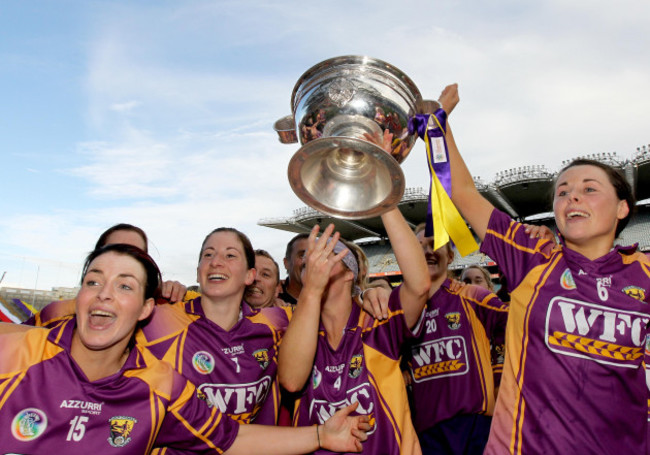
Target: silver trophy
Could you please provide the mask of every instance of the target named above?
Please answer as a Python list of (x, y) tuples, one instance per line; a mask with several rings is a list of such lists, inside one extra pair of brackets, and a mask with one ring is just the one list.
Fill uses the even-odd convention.
[[(307, 70), (295, 85), (291, 101), (293, 115), (280, 118), (274, 126), (282, 143), (301, 143), (301, 148), (293, 155), (288, 168), (289, 182), (296, 195), (310, 207), (335, 217), (347, 219), (362, 219), (379, 215), (395, 207), (402, 198), (406, 180), (399, 164), (407, 157), (418, 136), (409, 134), (408, 120), (425, 106), (430, 109), (437, 106), (437, 102), (423, 101), (419, 90), (409, 77), (395, 67), (383, 61), (363, 56), (343, 56), (324, 61)], [(368, 134), (382, 139), (385, 129), (393, 133), (390, 153), (366, 138)]]

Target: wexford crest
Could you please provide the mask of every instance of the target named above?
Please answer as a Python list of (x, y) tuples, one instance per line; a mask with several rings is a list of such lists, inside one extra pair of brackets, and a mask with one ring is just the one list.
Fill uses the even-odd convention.
[(137, 421), (135, 418), (124, 416), (116, 416), (109, 419), (110, 427), (110, 436), (107, 441), (114, 447), (123, 447), (131, 441), (130, 434), (132, 433), (134, 426)]

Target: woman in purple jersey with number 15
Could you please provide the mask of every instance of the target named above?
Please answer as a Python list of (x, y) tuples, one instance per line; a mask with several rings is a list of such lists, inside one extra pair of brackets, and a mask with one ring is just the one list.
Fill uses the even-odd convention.
[[(553, 211), (560, 238), (559, 243), (529, 235), (525, 226), (496, 209), (480, 195), (448, 129), (446, 134), (452, 174), (452, 199), (481, 240), (481, 251), (495, 260), (507, 279), (511, 298), (506, 336), (506, 357), (486, 454), (530, 454), (547, 453), (600, 454), (647, 453), (648, 390), (644, 373), (644, 345), (650, 319), (650, 261), (635, 247), (614, 246), (614, 241), (627, 223), (635, 204), (630, 186), (621, 172), (604, 163), (586, 159), (575, 159), (559, 172), (554, 184)], [(450, 112), (459, 100), (457, 84), (443, 89), (441, 101)]]
[(255, 425), (240, 425), (214, 408), (210, 409), (197, 397), (195, 387), (171, 367), (134, 343), (135, 328), (151, 314), (160, 284), (160, 273), (154, 261), (143, 250), (126, 244), (112, 244), (94, 251), (87, 258), (82, 276), (82, 285), (76, 300), (76, 316), (63, 320), (53, 329), (32, 328), (14, 324), (1, 324), (0, 329), (0, 445), (3, 452), (39, 454), (64, 453), (72, 455), (114, 453), (147, 454), (155, 447), (173, 447), (185, 453), (255, 453), (300, 454), (323, 447), (338, 451), (359, 451), (368, 426), (367, 418), (347, 416), (355, 407), (349, 407), (322, 426), (314, 428), (284, 428)]

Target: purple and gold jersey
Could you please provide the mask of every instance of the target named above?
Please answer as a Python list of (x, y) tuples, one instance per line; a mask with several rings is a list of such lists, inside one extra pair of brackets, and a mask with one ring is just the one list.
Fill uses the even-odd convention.
[(650, 317), (650, 262), (634, 248), (617, 247), (594, 262), (569, 249), (544, 240), (530, 239), (523, 226), (497, 210), (493, 210), (481, 250), (496, 261), (506, 276), (511, 293), (506, 339), (506, 360), (486, 454), (527, 454), (550, 453), (597, 454), (646, 453), (648, 390), (645, 380), (644, 348)]
[(55, 301), (47, 305), (40, 311), (34, 314), (21, 324), (49, 328), (55, 327), (59, 323), (75, 315), (76, 307), (76, 299), (71, 299), (67, 300)]
[(454, 293), (449, 287), (450, 281), (446, 280), (429, 300), (426, 307), (421, 335), (410, 343), (409, 369), (412, 377), (413, 409), (414, 426), (419, 434), (440, 422), (462, 414), (479, 414), (492, 415), (495, 401), (494, 388), (502, 371), (507, 308), (492, 292), (478, 286), (466, 285)]
[(167, 364), (157, 359), (145, 349), (137, 346), (132, 348), (124, 365), (118, 373), (96, 381), (89, 381), (70, 355), (70, 347), (76, 320), (71, 317), (52, 330), (34, 329), (25, 332), (0, 335), (0, 352), (0, 448), (2, 453), (35, 454), (148, 454), (153, 447), (166, 446), (180, 450), (221, 453), (229, 448), (237, 435), (238, 425), (215, 409), (209, 409), (196, 395), (196, 388)]
[[(27, 325), (50, 328), (54, 327), (60, 322), (74, 315), (76, 310), (76, 299), (67, 299), (69, 300), (53, 301), (36, 313), (31, 315), (28, 319), (21, 323)], [(182, 301), (186, 302), (201, 296), (199, 292), (187, 290)], [(165, 304), (169, 303), (166, 299), (162, 298), (157, 304)]]
[(406, 324), (399, 298), (399, 287), (391, 293), (389, 304), (389, 318), (378, 322), (354, 305), (342, 338), (337, 349), (332, 349), (321, 324), (312, 374), (303, 394), (297, 402), (293, 425), (300, 426), (323, 423), (338, 410), (354, 402), (360, 402), (355, 413), (369, 416), (374, 427), (368, 434), (368, 440), (363, 443), (363, 454), (407, 454), (419, 452), (419, 444), (412, 424), (404, 382), (400, 367), (400, 347), (407, 337), (412, 336)]
[(240, 423), (276, 424), (280, 405), (280, 391), (277, 376), (277, 354), (279, 344), (291, 314), (290, 308), (273, 307), (256, 310), (242, 302), (240, 320), (229, 330), (225, 330), (207, 318), (201, 306), (201, 298), (189, 301), (156, 306), (152, 320), (136, 335), (137, 342), (147, 347), (157, 357), (170, 363), (178, 371), (196, 385), (200, 396), (204, 398), (210, 407), (214, 406)]

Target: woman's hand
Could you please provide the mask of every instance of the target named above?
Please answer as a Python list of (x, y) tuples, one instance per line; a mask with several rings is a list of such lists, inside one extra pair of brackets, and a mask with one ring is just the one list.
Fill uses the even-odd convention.
[(181, 283), (177, 281), (173, 281), (165, 281), (162, 283), (161, 292), (162, 297), (168, 300), (172, 303), (182, 301), (188, 288)]
[(367, 433), (371, 428), (368, 416), (364, 415), (350, 416), (350, 413), (354, 411), (358, 406), (358, 402), (356, 402), (338, 411), (327, 420), (324, 425), (320, 426), (317, 431), (321, 448), (336, 452), (360, 452), (362, 449), (362, 442), (367, 440)]
[(438, 101), (444, 111), (449, 115), (450, 115), (453, 110), (458, 103), (459, 99), (458, 84), (451, 84), (444, 88), (440, 96)]
[(467, 284), (465, 283), (455, 279), (451, 279), (450, 282), (450, 290), (453, 292), (457, 292), (461, 289)]
[(552, 241), (555, 245), (556, 241), (555, 236), (551, 229), (544, 225), (536, 225), (524, 224), (526, 234), (529, 234), (530, 238), (535, 238)]
[(305, 268), (303, 269), (302, 276), (303, 287), (311, 291), (324, 292), (329, 280), (331, 271), (336, 264), (342, 260), (349, 251), (347, 248), (342, 250), (337, 255), (332, 253), (334, 248), (340, 237), (339, 233), (334, 231), (334, 225), (330, 224), (325, 230), (321, 236), (317, 238), (319, 230), (319, 225), (313, 227), (308, 240), (308, 248), (306, 254)]
[(360, 301), (361, 308), (367, 313), (377, 320), (383, 320), (388, 318), (388, 305), (391, 292), (383, 288), (377, 287), (373, 288), (369, 288), (363, 291)]

